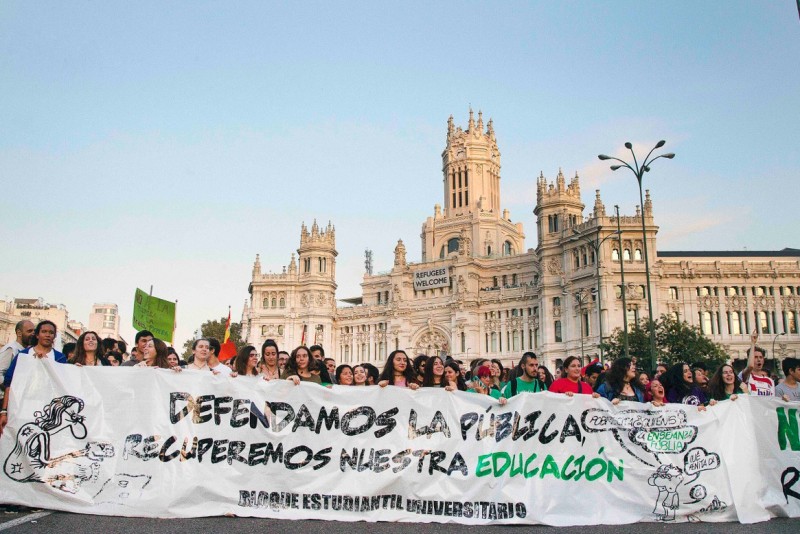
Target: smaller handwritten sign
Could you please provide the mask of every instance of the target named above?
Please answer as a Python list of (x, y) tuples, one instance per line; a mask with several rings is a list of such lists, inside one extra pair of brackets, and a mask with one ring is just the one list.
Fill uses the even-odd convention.
[(173, 332), (175, 317), (175, 303), (152, 296), (137, 288), (135, 293), (132, 325), (137, 330), (148, 330), (152, 332), (154, 336), (166, 342), (172, 342)]

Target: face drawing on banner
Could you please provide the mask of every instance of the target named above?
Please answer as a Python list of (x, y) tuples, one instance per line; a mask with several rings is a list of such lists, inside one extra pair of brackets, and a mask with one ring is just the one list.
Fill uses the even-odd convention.
[(55, 457), (51, 456), (51, 442), (54, 436), (67, 428), (75, 440), (85, 440), (87, 433), (84, 418), (80, 413), (84, 407), (84, 401), (74, 396), (65, 395), (54, 399), (40, 410), (34, 413), (35, 422), (23, 424), (17, 433), (14, 448), (5, 461), (3, 468), (5, 475), (18, 482), (43, 482), (57, 489), (70, 493), (76, 493), (82, 484), (97, 480), (102, 460), (114, 456), (114, 449), (111, 444), (100, 442), (89, 442), (82, 448), (73, 450)]

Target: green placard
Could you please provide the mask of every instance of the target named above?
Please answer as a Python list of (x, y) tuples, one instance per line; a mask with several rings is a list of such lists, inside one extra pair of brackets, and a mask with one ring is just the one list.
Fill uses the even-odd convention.
[(165, 300), (149, 295), (144, 291), (137, 288), (135, 293), (132, 325), (137, 331), (144, 330), (149, 330), (158, 338), (166, 342), (172, 342), (176, 306), (174, 302)]

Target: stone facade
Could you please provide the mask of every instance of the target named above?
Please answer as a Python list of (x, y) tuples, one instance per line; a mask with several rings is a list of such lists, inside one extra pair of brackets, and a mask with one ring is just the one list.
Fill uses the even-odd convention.
[[(491, 119), (485, 128), (480, 111), (477, 123), (471, 110), (467, 130), (454, 126), (452, 115), (448, 121), (446, 147), (442, 155), (444, 208), (437, 204), (421, 229), (422, 257), (419, 262), (409, 262), (402, 239), (395, 245), (393, 269), (387, 273), (363, 276), (361, 297), (343, 300), (350, 306), (336, 306), (334, 227), (321, 230), (315, 221), (310, 232), (303, 224), (297, 262), (294, 255), (281, 274), (263, 274), (257, 255), (242, 319), (244, 339), (258, 347), (266, 338), (275, 338), (281, 348), (291, 349), (301, 343), (322, 345), (339, 363), (372, 362), (380, 368), (389, 352), (400, 347), (411, 355), (441, 353), (465, 360), (481, 357), (497, 358), (511, 364), (526, 350), (534, 350), (550, 368), (569, 355), (583, 355), (585, 361), (599, 354), (600, 331), (605, 338), (627, 318), (628, 322), (648, 316), (642, 219), (649, 253), (654, 317), (669, 312), (701, 327), (710, 338), (722, 344), (733, 357), (743, 357), (753, 328), (763, 333), (760, 343), (770, 351), (773, 339), (778, 357), (798, 356), (800, 344), (797, 325), (800, 308), (800, 250), (756, 252), (658, 252), (652, 201), (648, 192), (643, 206), (633, 215), (616, 215), (607, 210), (597, 190), (591, 211), (584, 210), (578, 174), (568, 181), (560, 170), (552, 182), (539, 173), (535, 210), (538, 247), (526, 250), (522, 222), (512, 222), (508, 210), (500, 210), (500, 155)], [(449, 274), (449, 286), (432, 289), (414, 290), (414, 272), (442, 268)], [(621, 265), (624, 265), (626, 309), (622, 305)]]

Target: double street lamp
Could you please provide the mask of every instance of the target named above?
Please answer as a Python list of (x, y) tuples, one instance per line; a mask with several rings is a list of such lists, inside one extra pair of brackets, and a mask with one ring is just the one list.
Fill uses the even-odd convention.
[(597, 157), (601, 160), (614, 160), (621, 164), (610, 166), (611, 170), (615, 171), (623, 167), (627, 168), (636, 176), (639, 188), (640, 197), (641, 217), (647, 291), (649, 323), (648, 323), (650, 342), (650, 352), (653, 363), (657, 359), (656, 354), (654, 325), (649, 267), (649, 262), (647, 238), (645, 223), (645, 209), (642, 188), (642, 182), (644, 174), (650, 171), (650, 165), (656, 160), (661, 158), (674, 159), (675, 153), (662, 154), (651, 158), (655, 150), (665, 146), (666, 140), (660, 140), (648, 154), (640, 165), (632, 148), (632, 143), (626, 141), (625, 146), (630, 151), (633, 157), (633, 165), (621, 159), (602, 154)]

